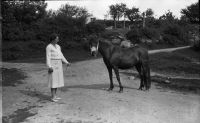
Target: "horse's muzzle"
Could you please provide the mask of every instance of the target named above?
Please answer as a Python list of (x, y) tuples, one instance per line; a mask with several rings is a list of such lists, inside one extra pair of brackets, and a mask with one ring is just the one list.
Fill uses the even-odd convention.
[(97, 56), (97, 52), (93, 51), (91, 53), (92, 56), (96, 57)]

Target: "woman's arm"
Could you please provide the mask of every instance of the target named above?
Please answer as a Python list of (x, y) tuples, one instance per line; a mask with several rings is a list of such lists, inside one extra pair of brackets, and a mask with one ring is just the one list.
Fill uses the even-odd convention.
[(52, 68), (51, 63), (51, 50), (49, 46), (47, 46), (46, 49), (46, 64), (48, 68)]
[(66, 59), (63, 54), (61, 50), (60, 46), (59, 46), (61, 57), (62, 61), (66, 64), (70, 64)]

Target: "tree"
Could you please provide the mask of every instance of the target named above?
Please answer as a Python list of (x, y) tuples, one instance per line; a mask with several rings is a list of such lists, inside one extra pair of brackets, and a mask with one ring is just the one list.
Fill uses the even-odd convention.
[(199, 1), (196, 3), (192, 4), (186, 8), (181, 10), (182, 18), (186, 18), (192, 23), (198, 24), (199, 22)]
[(177, 19), (169, 9), (168, 12), (163, 15), (159, 17), (159, 20), (164, 20), (164, 21), (172, 23), (177, 20)]
[[(143, 27), (144, 29), (147, 24), (152, 22), (153, 20), (154, 22), (154, 16), (153, 18), (154, 13), (152, 9), (150, 8), (149, 8), (144, 12), (142, 13), (143, 19)], [(151, 24), (150, 23), (150, 25), (151, 25)]]
[(75, 6), (71, 6), (71, 5), (66, 4), (62, 6), (61, 7), (57, 12), (59, 14), (64, 14), (65, 16), (78, 18), (81, 17), (85, 17), (86, 18), (90, 16), (90, 15), (86, 9), (84, 8), (79, 7)]
[(127, 9), (126, 11), (126, 15), (133, 25), (134, 22), (134, 26), (138, 27), (140, 22), (142, 19), (141, 15), (139, 13), (139, 8), (133, 7), (131, 9)]
[(138, 21), (140, 18), (141, 17), (139, 13), (139, 8), (132, 7), (132, 9), (128, 9), (126, 10), (126, 14), (128, 18), (131, 22)]
[(114, 21), (114, 27), (116, 30), (116, 25), (117, 11), (118, 11), (116, 6), (115, 5), (111, 5), (110, 7), (109, 5), (110, 11), (109, 12)]
[(154, 13), (152, 9), (150, 8), (148, 8), (145, 12), (147, 18), (153, 17)]
[(127, 9), (126, 4), (122, 3), (118, 4), (117, 4), (109, 6), (110, 10), (109, 12), (114, 21), (115, 29), (116, 27), (116, 19), (119, 21), (120, 18), (124, 16), (124, 29), (125, 27), (125, 23), (126, 11)]
[(120, 5), (120, 10), (124, 17), (124, 29), (125, 27), (125, 23), (126, 13), (127, 9), (126, 4), (122, 3)]
[(36, 33), (33, 31), (38, 27), (34, 25), (38, 22), (36, 21), (43, 19), (46, 15), (46, 10), (45, 12), (46, 6), (47, 4), (43, 1), (3, 1), (2, 4), (2, 10), (3, 22), (2, 20), (3, 25), (3, 29), (2, 33), (3, 35), (3, 40), (25, 40), (34, 39)]
[(114, 5), (116, 6), (117, 12), (117, 17), (119, 23), (119, 20), (123, 15), (121, 7), (121, 5), (119, 4)]

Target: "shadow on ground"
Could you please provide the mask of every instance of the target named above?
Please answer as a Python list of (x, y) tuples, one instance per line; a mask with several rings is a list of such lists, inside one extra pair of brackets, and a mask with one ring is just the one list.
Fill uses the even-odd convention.
[(21, 109), (16, 110), (14, 113), (8, 116), (3, 116), (2, 119), (3, 123), (18, 123), (23, 122), (26, 118), (36, 115), (36, 113), (30, 113), (29, 110), (36, 107), (37, 106), (31, 106)]
[(51, 96), (50, 95), (46, 95), (43, 93), (38, 91), (32, 90), (20, 90), (20, 94), (21, 93), (28, 96), (33, 97), (35, 97), (39, 99), (38, 102), (46, 103), (47, 102), (51, 101), (50, 98), (51, 100)]
[(2, 81), (0, 81), (1, 82), (3, 83), (0, 83), (1, 86), (12, 86), (14, 87), (18, 85), (19, 84), (23, 84), (22, 80), (23, 80), (27, 77), (21, 70), (14, 68), (9, 69), (5, 68), (2, 68)]
[[(200, 94), (200, 79), (195, 79), (179, 78), (170, 78), (156, 75), (157, 76), (151, 76), (151, 80), (154, 84), (155, 83), (156, 88), (160, 90), (161, 91), (166, 91), (170, 90), (178, 92), (187, 93), (189, 93)], [(123, 72), (119, 72), (121, 73), (128, 76), (133, 76), (134, 74), (134, 76), (139, 78), (138, 74), (137, 73), (133, 73), (124, 71)]]
[[(110, 86), (109, 84), (92, 84), (90, 85), (80, 85), (66, 86), (61, 89), (61, 91), (66, 92), (64, 91), (68, 91), (69, 88), (76, 88), (89, 89), (100, 90), (104, 90), (104, 91), (108, 89)], [(129, 89), (133, 89), (137, 90), (137, 88), (124, 86), (122, 87)], [(116, 87), (119, 88), (119, 85), (114, 84), (115, 89)]]
[(154, 77), (153, 76), (152, 81), (156, 83), (157, 89), (160, 89), (162, 91), (166, 91), (171, 90), (177, 92), (186, 93), (190, 93), (199, 94), (200, 96), (200, 79), (176, 79), (178, 78), (174, 79), (168, 79), (168, 80), (165, 78), (158, 77)]

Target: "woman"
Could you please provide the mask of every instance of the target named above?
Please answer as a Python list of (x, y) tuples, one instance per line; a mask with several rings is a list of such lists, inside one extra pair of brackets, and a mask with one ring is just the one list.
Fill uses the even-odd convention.
[(57, 43), (59, 42), (59, 38), (57, 34), (52, 34), (50, 37), (50, 39), (51, 43), (47, 45), (46, 50), (46, 61), (48, 68), (48, 78), (49, 86), (51, 89), (51, 94), (52, 98), (50, 99), (54, 102), (58, 102), (57, 101), (62, 98), (60, 98), (56, 96), (57, 88), (63, 87), (64, 85), (64, 80), (63, 73), (62, 62), (63, 62), (69, 66), (70, 64), (63, 55), (63, 54), (60, 47)]

